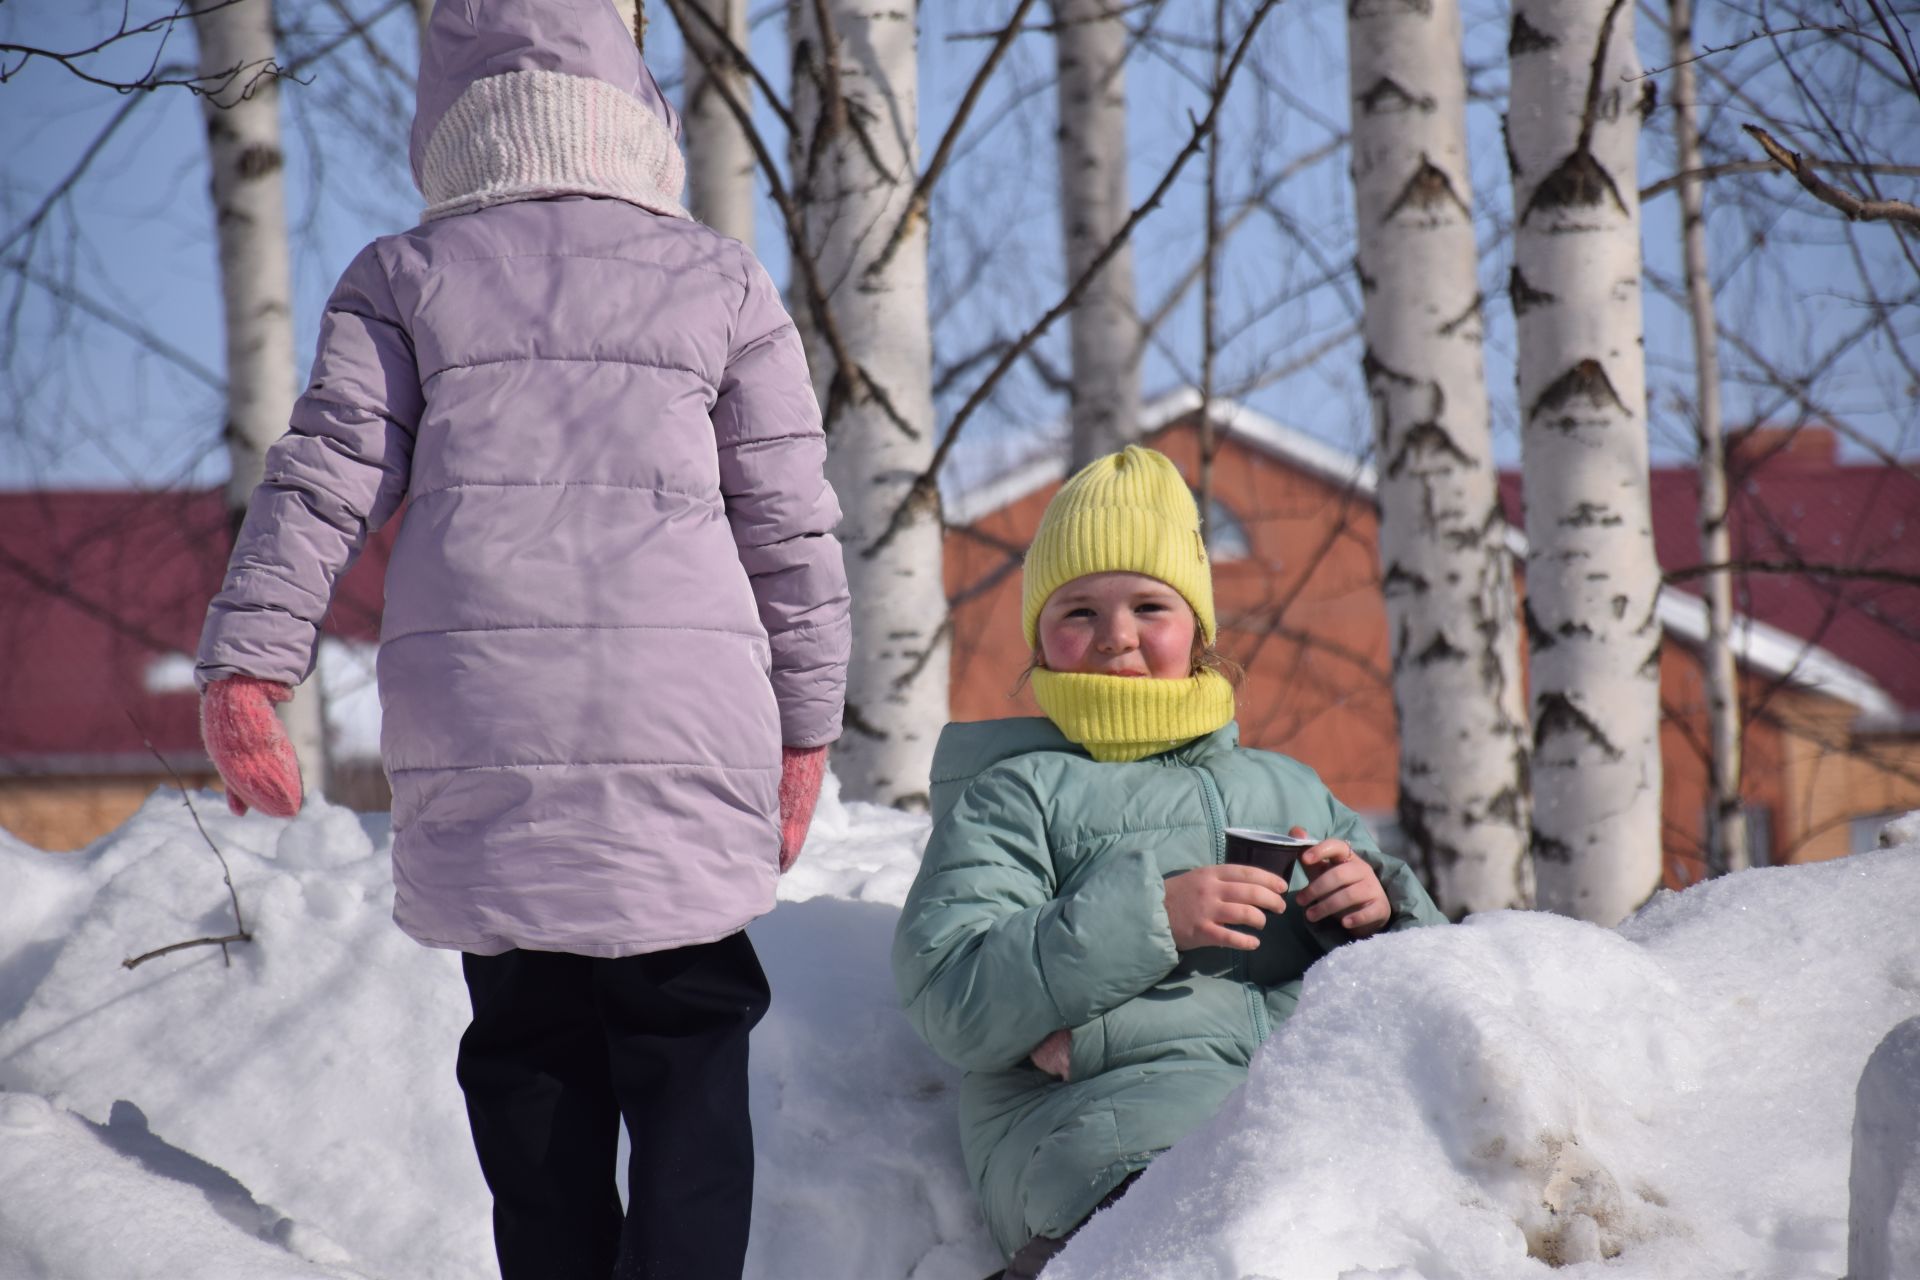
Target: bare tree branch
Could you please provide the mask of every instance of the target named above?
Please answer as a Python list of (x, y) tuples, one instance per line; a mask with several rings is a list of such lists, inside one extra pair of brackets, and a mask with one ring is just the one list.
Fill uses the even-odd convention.
[(701, 42), (687, 40), (688, 47), (694, 51), (704, 70), (711, 76), (723, 69), (742, 71), (753, 80), (763, 97), (790, 135), (798, 131), (790, 110), (780, 99), (774, 87), (744, 50), (732, 38), (728, 31), (700, 6), (687, 7), (684, 0), (667, 0), (668, 6), (682, 30), (686, 31), (686, 15), (690, 13), (697, 21), (705, 37), (712, 42), (725, 57), (726, 66), (722, 69), (707, 58), (698, 57), (702, 50), (694, 47)]
[(1813, 171), (1810, 163), (1797, 153), (1787, 150), (1759, 125), (1742, 124), (1742, 129), (1758, 142), (1777, 166), (1795, 178), (1805, 190), (1821, 201), (1839, 210), (1852, 220), (1887, 220), (1920, 228), (1920, 208), (1909, 202), (1896, 200), (1867, 200), (1821, 179)]
[[(1778, 390), (1783, 398), (1798, 405), (1803, 412), (1829, 426), (1887, 466), (1920, 479), (1920, 464), (1903, 460), (1872, 437), (1849, 423), (1829, 406), (1815, 400), (1810, 392), (1811, 381), (1846, 352), (1885, 322), (1876, 315), (1837, 341), (1808, 374), (1799, 377), (1777, 367), (1753, 343), (1724, 321), (1716, 321), (1718, 336), (1758, 369), (1769, 385)], [(1649, 269), (1645, 275), (1659, 293), (1684, 305), (1685, 294), (1679, 285), (1657, 272)]]
[(1664, 571), (1663, 578), (1664, 583), (1675, 584), (1722, 572), (1738, 574), (1760, 574), (1864, 580), (1911, 586), (1920, 586), (1920, 572), (1875, 568), (1866, 566), (1787, 561), (1734, 560), (1723, 563), (1693, 565)]
[(343, 44), (350, 42), (359, 44), (371, 62), (410, 89), (414, 86), (415, 76), (391, 56), (379, 42), (373, 39), (370, 29), (391, 13), (407, 5), (410, 0), (392, 0), (365, 18), (355, 15), (343, 0), (326, 0), (328, 6), (348, 25), (333, 41), (320, 46), (288, 64), (290, 74), (327, 56)]
[(80, 310), (124, 334), (214, 390), (225, 391), (225, 379), (185, 351), (129, 319), (124, 315), (94, 300), (65, 283), (33, 267), (31, 263), (16, 255), (6, 259), (0, 264), (59, 300)]
[(1602, 94), (1603, 71), (1614, 25), (1626, 0), (1611, 0), (1599, 29), (1583, 111), (1581, 128), (1574, 150), (1579, 153), (1589, 150), (1597, 123)]
[(1829, 36), (1865, 36), (1858, 28), (1815, 23), (1808, 23), (1782, 28), (1760, 28), (1752, 30), (1744, 37), (1719, 46), (1704, 46), (1697, 52), (1664, 65), (1644, 70), (1636, 75), (1622, 77), (1625, 82), (1631, 83), (1662, 74), (1680, 66), (1698, 62), (1718, 54), (1734, 51), (1753, 43), (1786, 35), (1811, 32)]
[(1886, 36), (1886, 46), (1895, 56), (1916, 96), (1920, 98), (1920, 70), (1916, 67), (1909, 33), (1904, 48), (1901, 40), (1895, 33), (1891, 16), (1877, 0), (1865, 0)]
[[(891, 403), (883, 388), (872, 382), (848, 349), (833, 314), (828, 291), (820, 277), (814, 257), (805, 242), (800, 208), (782, 179), (776, 160), (751, 118), (747, 105), (739, 98), (708, 51), (706, 42), (689, 40), (687, 46), (703, 64), (710, 85), (729, 109), (754, 151), (769, 186), (769, 192), (781, 214), (794, 268), (799, 271), (812, 320), (835, 359), (838, 377), (850, 395), (869, 394), (892, 422), (911, 434), (914, 430)], [(682, 30), (686, 30), (688, 6), (684, 0), (666, 0)], [(722, 31), (712, 31), (716, 43), (724, 42), (723, 49), (744, 60), (745, 56)], [(825, 416), (830, 430), (834, 405), (831, 399)]]
[[(1049, 21), (1016, 28), (1014, 34), (1040, 34), (1053, 35), (1072, 26), (1094, 22), (1140, 10), (1151, 10), (1159, 7), (1165, 0), (1131, 0), (1131, 3), (1115, 3), (1104, 12), (1085, 18)], [(1001, 29), (954, 33), (945, 38), (950, 42), (999, 40), (1007, 33), (1007, 27)]]
[[(184, 87), (196, 96), (219, 97), (245, 78), (237, 97), (247, 98), (260, 81), (288, 74), (272, 59), (234, 66), (210, 73), (188, 73), (186, 66), (161, 67), (161, 58), (175, 25), (195, 15), (214, 12), (251, 0), (207, 0), (196, 10), (191, 0), (182, 0), (169, 14), (132, 26), (125, 9), (116, 31), (91, 45), (65, 52), (34, 46), (0, 42), (0, 84), (9, 81), (35, 59), (55, 63), (83, 81), (125, 93), (168, 87)], [(131, 80), (116, 80), (97, 76), (82, 67), (81, 63), (124, 41), (157, 34), (158, 39), (146, 71)], [(19, 59), (7, 66), (9, 54)]]
[[(1263, 210), (1272, 215), (1276, 212), (1270, 199), (1286, 181), (1300, 172), (1337, 153), (1348, 144), (1348, 135), (1342, 132), (1328, 141), (1296, 158), (1263, 180), (1248, 196), (1237, 202), (1231, 215), (1222, 222), (1220, 233), (1223, 241), (1229, 239), (1256, 212)], [(1190, 289), (1200, 280), (1206, 260), (1204, 252), (1167, 291), (1158, 304), (1141, 320), (1141, 346), (1145, 347), (1153, 335), (1174, 311)]]
[[(1693, 179), (1708, 180), (1739, 175), (1774, 172), (1779, 167), (1771, 160), (1741, 160), (1708, 165), (1667, 176), (1641, 189), (1639, 197), (1642, 204), (1677, 188)], [(1869, 173), (1895, 177), (1920, 177), (1920, 165), (1863, 163), (1803, 157), (1803, 162), (1814, 167), (1840, 172)]]
[(0, 239), (0, 253), (6, 253), (21, 239), (34, 233), (60, 201), (73, 189), (112, 137), (146, 98), (138, 96), (129, 96), (88, 145), (69, 172), (53, 186), (34, 211), (20, 224)]
[(996, 42), (977, 70), (947, 126), (931, 160), (916, 183), (905, 208), (883, 248), (866, 270), (869, 277), (885, 269), (906, 238), (913, 222), (924, 217), (932, 188), (944, 171), (959, 136), (993, 72), (1018, 33), (1020, 21), (1036, 0), (1017, 0), (1015, 11)]
[(933, 503), (937, 492), (937, 477), (965, 424), (1020, 355), (1077, 302), (1081, 294), (1130, 237), (1135, 227), (1163, 200), (1182, 170), (1211, 137), (1230, 85), (1258, 30), (1279, 0), (1260, 0), (1235, 46), (1221, 80), (1213, 86), (1206, 116), (1192, 122), (1190, 137), (1148, 197), (1132, 211), (1126, 221), (1067, 290), (1060, 300), (1005, 351), (950, 421), (926, 470), (915, 478), (881, 534), (861, 553), (871, 558), (888, 545), (916, 510)]

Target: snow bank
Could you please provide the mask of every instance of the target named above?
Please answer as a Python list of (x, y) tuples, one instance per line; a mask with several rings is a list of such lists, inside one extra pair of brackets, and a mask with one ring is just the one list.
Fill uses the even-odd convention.
[(1174, 1276), (1340, 1277), (1344, 1280), (1494, 1280), (1543, 1274), (1542, 1261), (1566, 1277), (1838, 1277), (1845, 1269), (1848, 1169), (1854, 1088), (1870, 1052), (1891, 1026), (1920, 1009), (1920, 949), (1913, 944), (1920, 852), (1908, 847), (1814, 866), (1755, 870), (1661, 897), (1617, 932), (1534, 913), (1493, 913), (1458, 927), (1379, 938), (1338, 951), (1310, 972), (1299, 1011), (1257, 1058), (1248, 1084), (1211, 1123), (1158, 1161), (1118, 1206), (1097, 1218), (1048, 1271), (1048, 1280)]
[[(176, 793), (160, 791), (122, 829), (78, 854), (50, 854), (0, 838), (0, 1091), (0, 1179), (0, 1276), (10, 1280), (156, 1280), (355, 1275), (386, 1280), (465, 1280), (494, 1273), (487, 1194), (474, 1160), (452, 1064), (468, 1008), (456, 954), (421, 949), (392, 926), (388, 823), (312, 801), (296, 821), (231, 817), (217, 796), (197, 796), (198, 813), (229, 862), (253, 943), (179, 951), (126, 970), (123, 959), (173, 942), (234, 931), (220, 866)], [(774, 989), (773, 1008), (755, 1036), (752, 1105), (759, 1154), (750, 1276), (765, 1280), (820, 1276), (914, 1276), (919, 1280), (976, 1280), (998, 1263), (962, 1171), (952, 1097), (958, 1075), (926, 1051), (897, 1012), (886, 961), (893, 922), (926, 835), (926, 818), (840, 801), (830, 778), (803, 863), (782, 885), (787, 904), (751, 929)], [(130, 1129), (163, 1155), (156, 1170), (114, 1146)], [(127, 1231), (96, 1230), (125, 1203)], [(85, 1186), (88, 1194), (62, 1210), (61, 1187)]]
[[(0, 883), (35, 877), (60, 916), (27, 965), (42, 970), (22, 1008), (0, 1030), (0, 1085), (50, 1096), (79, 1115), (105, 1123), (117, 1101), (132, 1103), (161, 1138), (236, 1177), (253, 1197), (294, 1219), (290, 1235), (310, 1258), (358, 1258), (372, 1274), (429, 1277), (476, 1276), (491, 1260), (490, 1243), (468, 1218), (488, 1201), (468, 1140), (451, 1064), (466, 1012), (457, 955), (420, 948), (393, 928), (384, 818), (364, 821), (344, 809), (312, 804), (298, 821), (230, 817), (217, 797), (201, 795), (198, 810), (230, 863), (252, 943), (200, 948), (162, 956), (128, 971), (124, 959), (174, 942), (231, 933), (235, 925), (220, 866), (175, 793), (157, 792), (122, 830), (77, 855), (50, 855), (17, 846), (0, 851)], [(49, 1275), (102, 1276), (83, 1268)]]
[(278, 1224), (195, 1181), (192, 1164), (180, 1159), (143, 1161), (137, 1120), (99, 1127), (33, 1094), (0, 1093), (0, 1275), (12, 1278), (83, 1276), (106, 1280), (127, 1276), (242, 1276), (265, 1280), (346, 1280), (354, 1273), (305, 1261), (272, 1237)]
[(1863, 1071), (1856, 1095), (1851, 1175), (1848, 1256), (1848, 1280), (1901, 1280), (1920, 1268), (1920, 1015), (1900, 1023), (1876, 1048)]
[[(1912, 942), (1920, 847), (1811, 867), (1756, 870), (1661, 899), (1619, 931), (1512, 912), (1347, 947), (1312, 971), (1300, 1013), (1258, 1057), (1249, 1083), (1209, 1126), (1161, 1158), (1121, 1204), (1097, 1218), (1049, 1270), (1049, 1280), (1096, 1276), (1378, 1280), (1539, 1277), (1553, 1261), (1567, 1277), (1839, 1277), (1845, 1266), (1852, 1095), (1868, 1054), (1891, 1026), (1920, 1011), (1920, 949)], [(175, 793), (159, 793), (118, 832), (76, 855), (0, 843), (0, 1274), (9, 1280), (468, 1279), (492, 1274), (486, 1194), (472, 1157), (452, 1063), (466, 1005), (455, 956), (420, 949), (392, 928), (386, 822), (317, 804), (292, 823), (227, 815), (215, 796), (199, 797), (200, 815), (227, 856), (255, 942), (177, 952), (125, 970), (126, 956), (233, 927), (220, 867)], [(783, 883), (784, 906), (751, 930), (775, 989), (773, 1009), (755, 1037), (752, 1100), (759, 1163), (748, 1274), (758, 1280), (976, 1280), (998, 1265), (962, 1172), (953, 1111), (957, 1075), (919, 1044), (896, 1009), (886, 959), (893, 922), (927, 833), (925, 818), (839, 801), (830, 783), (803, 861)]]

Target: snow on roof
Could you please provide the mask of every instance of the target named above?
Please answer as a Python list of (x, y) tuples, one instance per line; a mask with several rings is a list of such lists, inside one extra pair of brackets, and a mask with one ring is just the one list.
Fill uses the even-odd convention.
[[(1228, 436), (1243, 439), (1339, 485), (1353, 485), (1358, 491), (1371, 494), (1375, 487), (1374, 467), (1348, 453), (1231, 400), (1215, 397), (1211, 402), (1211, 417)], [(1050, 449), (976, 485), (963, 485), (944, 499), (944, 511), (950, 524), (968, 524), (1047, 485), (1066, 479), (1066, 458), (1062, 449)], [(1201, 397), (1197, 388), (1183, 387), (1157, 397), (1142, 407), (1139, 432), (1143, 438), (1200, 409)]]
[[(1898, 702), (1870, 675), (1811, 642), (1744, 614), (1738, 618), (1731, 639), (1738, 662), (1753, 671), (1843, 700), (1871, 719), (1898, 718)], [(1377, 471), (1369, 462), (1237, 402), (1216, 396), (1208, 404), (1208, 415), (1224, 435), (1253, 446), (1297, 468), (1372, 500), (1377, 491)], [(1049, 450), (978, 484), (962, 487), (944, 501), (949, 524), (969, 524), (1065, 477), (1067, 460), (1060, 450)], [(1667, 631), (1690, 644), (1703, 644), (1707, 631), (1707, 610), (1702, 599), (1671, 589), (1661, 592), (1656, 617)], [(1142, 408), (1139, 434), (1144, 438), (1199, 410), (1202, 402), (1198, 389), (1186, 386), (1156, 398)], [(1524, 531), (1509, 524), (1507, 546), (1515, 559), (1525, 560), (1529, 545)]]
[[(1901, 716), (1898, 704), (1874, 678), (1812, 642), (1745, 615), (1737, 615), (1731, 640), (1738, 661), (1756, 672), (1775, 677), (1786, 676), (1795, 684), (1842, 700), (1858, 708), (1864, 717), (1893, 719)], [(1664, 628), (1692, 644), (1705, 643), (1709, 616), (1705, 600), (1668, 588), (1659, 599), (1658, 616)]]

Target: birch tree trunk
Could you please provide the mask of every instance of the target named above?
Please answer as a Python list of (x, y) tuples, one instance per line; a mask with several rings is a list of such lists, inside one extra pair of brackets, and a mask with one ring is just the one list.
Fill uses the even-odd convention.
[(914, 216), (895, 252), (880, 256), (907, 210), (917, 175), (917, 37), (914, 7), (891, 0), (791, 0), (788, 20), (794, 60), (795, 169), (793, 184), (804, 242), (828, 291), (828, 309), (850, 367), (839, 367), (818, 324), (802, 326), (828, 431), (828, 473), (846, 513), (840, 529), (853, 604), (853, 653), (843, 737), (835, 748), (834, 768), (848, 797), (900, 806), (926, 804), (932, 749), (948, 710), (948, 627), (942, 573), (942, 524), (937, 500), (920, 504), (889, 534), (892, 517), (932, 458), (934, 441), (925, 219)]
[[(1213, 527), (1214, 497), (1214, 465), (1223, 432), (1216, 428), (1231, 424), (1216, 424), (1214, 408), (1217, 372), (1219, 255), (1222, 238), (1219, 203), (1221, 142), (1217, 135), (1207, 149), (1205, 176), (1205, 236), (1201, 266), (1202, 314), (1198, 474), (1193, 485), (1204, 548), (1211, 556), (1216, 531)], [(1220, 84), (1225, 61), (1226, 0), (1215, 0), (1212, 27), (1211, 84)]]
[[(212, 172), (211, 191), (217, 232), (226, 342), (227, 419), (224, 430), (231, 465), (225, 498), (236, 532), (252, 493), (264, 474), (264, 452), (286, 431), (297, 392), (277, 80), (253, 73), (276, 56), (271, 0), (257, 0), (194, 12), (201, 75), (214, 78), (243, 67), (218, 93), (202, 98)], [(319, 680), (309, 680), (280, 710), (309, 794), (324, 794), (327, 771), (324, 713)]]
[[(745, 133), (715, 82), (721, 82), (735, 101), (743, 105), (751, 100), (747, 74), (731, 62), (731, 55), (697, 18), (682, 34), (690, 47), (685, 60), (687, 81), (683, 126), (690, 192), (690, 210), (699, 221), (750, 246), (754, 243), (754, 180), (755, 156)], [(745, 49), (749, 38), (745, 0), (687, 0), (726, 33), (735, 47)], [(706, 61), (692, 52), (693, 45), (704, 51)], [(710, 78), (706, 64), (710, 62), (716, 74)]]
[[(1068, 280), (1077, 279), (1125, 224), (1131, 211), (1127, 177), (1127, 119), (1124, 68), (1128, 39), (1120, 0), (1053, 0), (1058, 78), (1060, 201)], [(1074, 469), (1124, 446), (1138, 434), (1140, 415), (1140, 328), (1135, 293), (1131, 244), (1114, 255), (1091, 282), (1069, 317), (1072, 368), (1070, 468)]]
[(1395, 702), (1400, 736), (1399, 809), (1401, 825), (1443, 910), (1451, 915), (1532, 905), (1532, 874), (1528, 859), (1528, 755), (1513, 565), (1499, 502), (1481, 347), (1481, 307), (1466, 144), (1465, 89), (1458, 0), (1435, 0), (1425, 9), (1392, 0), (1351, 0), (1349, 11), (1352, 148), (1368, 382), (1379, 458), (1380, 554), (1390, 627)]
[(1599, 923), (1617, 924), (1657, 888), (1661, 867), (1658, 574), (1651, 536), (1635, 151), (1642, 107), (1623, 77), (1637, 71), (1630, 5), (1614, 0), (1605, 9), (1584, 0), (1516, 0), (1510, 43), (1511, 91), (1507, 133), (1517, 222), (1511, 292), (1518, 323), (1518, 373), (1528, 537), (1527, 608), (1533, 748), (1533, 848), (1540, 906)]
[[(644, 13), (644, 0), (610, 0), (625, 27), (633, 34), (636, 46), (643, 49), (645, 28)], [(417, 4), (425, 0), (415, 0)]]
[[(1696, 390), (1700, 496), (1698, 516), (1702, 564), (1722, 566), (1731, 562), (1725, 446), (1720, 400), (1716, 318), (1708, 263), (1703, 206), (1703, 181), (1698, 176), (1680, 180), (1684, 265), (1696, 360)], [(1707, 692), (1710, 743), (1707, 848), (1709, 866), (1720, 873), (1745, 869), (1749, 862), (1747, 826), (1741, 797), (1742, 747), (1737, 669), (1730, 639), (1733, 618), (1731, 570), (1708, 573), (1702, 583), (1708, 610), (1708, 629), (1703, 657)], [(1692, 60), (1692, 0), (1671, 0), (1678, 166), (1682, 175), (1697, 172), (1702, 166), (1697, 117), (1697, 81)]]

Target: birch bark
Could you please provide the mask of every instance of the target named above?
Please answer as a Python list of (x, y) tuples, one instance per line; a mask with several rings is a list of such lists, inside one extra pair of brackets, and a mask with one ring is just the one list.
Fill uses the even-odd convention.
[(1457, 0), (1434, 0), (1424, 8), (1395, 0), (1350, 0), (1348, 32), (1353, 105), (1351, 138), (1366, 346), (1363, 366), (1371, 397), (1379, 467), (1380, 555), (1390, 626), (1395, 702), (1400, 735), (1399, 810), (1401, 825), (1442, 909), (1451, 915), (1532, 905), (1532, 876), (1528, 856), (1528, 755), (1513, 566), (1499, 504), (1481, 348), (1481, 307), (1466, 144), (1465, 87)]
[[(227, 418), (224, 430), (231, 465), (225, 498), (236, 531), (254, 489), (264, 475), (264, 452), (286, 431), (297, 392), (277, 80), (254, 72), (271, 62), (276, 54), (271, 0), (258, 0), (194, 12), (201, 74), (217, 85), (234, 67), (244, 68), (216, 94), (202, 98), (212, 172), (211, 191), (217, 233), (226, 345)], [(309, 794), (324, 794), (327, 768), (323, 705), (319, 680), (309, 680), (280, 710)]]
[[(685, 60), (687, 81), (683, 127), (690, 193), (690, 210), (699, 221), (750, 246), (754, 243), (754, 154), (746, 135), (715, 83), (721, 80), (736, 102), (748, 103), (751, 90), (746, 73), (732, 64), (730, 53), (697, 18), (683, 33), (686, 42), (703, 50), (717, 74), (710, 78), (706, 62), (689, 50)], [(745, 49), (749, 38), (745, 0), (689, 0), (690, 4), (712, 19), (715, 26), (725, 31), (735, 47)]]
[[(1068, 280), (1077, 279), (1119, 231), (1131, 213), (1127, 176), (1127, 121), (1124, 67), (1128, 41), (1120, 0), (1053, 0), (1056, 35), (1060, 203)], [(1124, 446), (1137, 435), (1140, 417), (1140, 329), (1135, 293), (1131, 244), (1114, 255), (1091, 282), (1069, 317), (1072, 369), (1070, 461), (1072, 470)]]
[[(1731, 562), (1725, 444), (1720, 402), (1716, 320), (1704, 223), (1704, 182), (1698, 176), (1680, 179), (1684, 265), (1696, 360), (1696, 395), (1700, 493), (1698, 517), (1702, 564), (1722, 566)], [(1707, 689), (1710, 749), (1707, 844), (1709, 866), (1722, 873), (1745, 869), (1749, 862), (1747, 825), (1741, 798), (1742, 746), (1737, 670), (1730, 637), (1733, 618), (1731, 571), (1706, 574), (1702, 584), (1708, 610), (1708, 629), (1703, 656)], [(1675, 78), (1674, 90), (1679, 172), (1696, 173), (1702, 166), (1697, 116), (1697, 80), (1692, 62), (1692, 0), (1671, 0), (1671, 32)]]
[(1511, 90), (1507, 135), (1516, 214), (1515, 259), (1510, 289), (1518, 322), (1518, 375), (1528, 539), (1527, 606), (1533, 746), (1533, 848), (1540, 906), (1607, 925), (1617, 923), (1654, 892), (1660, 876), (1659, 629), (1655, 611), (1660, 580), (1651, 536), (1635, 151), (1643, 106), (1623, 77), (1637, 71), (1630, 6), (1623, 0), (1602, 7), (1579, 0), (1516, 0), (1510, 40)]
[[(644, 50), (645, 19), (644, 14), (644, 0), (610, 0), (626, 28), (633, 33), (636, 46)], [(415, 0), (417, 4), (425, 0)]]
[(908, 207), (917, 176), (917, 39), (915, 7), (892, 0), (791, 0), (788, 17), (794, 64), (794, 186), (804, 244), (828, 289), (828, 307), (853, 368), (839, 367), (816, 325), (801, 326), (829, 434), (828, 474), (846, 513), (840, 528), (853, 604), (853, 650), (843, 739), (836, 745), (834, 768), (850, 798), (897, 805), (925, 805), (934, 742), (947, 717), (949, 644), (942, 570), (942, 524), (937, 499), (915, 506), (902, 527), (882, 541), (892, 515), (932, 460), (934, 442), (925, 219), (915, 216), (897, 250), (882, 262), (881, 254)]

